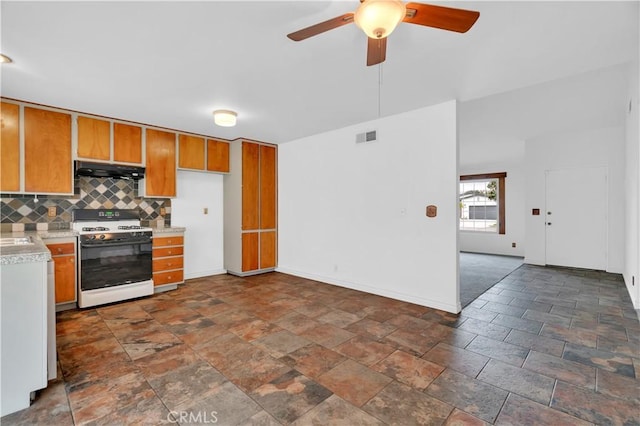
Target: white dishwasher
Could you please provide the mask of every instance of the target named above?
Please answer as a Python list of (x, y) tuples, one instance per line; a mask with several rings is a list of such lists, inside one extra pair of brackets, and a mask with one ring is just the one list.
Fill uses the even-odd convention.
[(47, 384), (48, 331), (49, 319), (48, 262), (44, 258), (42, 261), (2, 264), (0, 271), (0, 322), (1, 336), (0, 359), (0, 417), (28, 407), (34, 391), (45, 388)]

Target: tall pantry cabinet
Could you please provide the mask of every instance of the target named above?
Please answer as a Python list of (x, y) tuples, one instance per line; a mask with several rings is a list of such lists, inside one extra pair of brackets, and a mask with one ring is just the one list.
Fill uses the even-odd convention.
[(231, 173), (224, 178), (224, 215), (225, 219), (224, 234), (224, 249), (225, 269), (231, 274), (245, 276), (274, 270), (277, 264), (277, 149), (274, 145), (245, 140), (236, 140), (231, 143), (229, 156)]

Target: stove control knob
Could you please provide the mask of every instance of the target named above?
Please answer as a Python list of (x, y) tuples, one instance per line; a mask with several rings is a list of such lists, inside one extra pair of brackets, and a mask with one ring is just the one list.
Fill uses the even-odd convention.
[(105, 235), (103, 234), (102, 234), (98, 237), (102, 240), (106, 239), (105, 238)]
[(95, 240), (96, 239), (96, 235), (92, 235), (89, 237), (91, 240)]

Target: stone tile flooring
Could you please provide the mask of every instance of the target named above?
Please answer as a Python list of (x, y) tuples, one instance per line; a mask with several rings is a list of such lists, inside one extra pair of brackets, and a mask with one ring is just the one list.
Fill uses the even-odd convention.
[(640, 324), (619, 275), (589, 271), (524, 265), (491, 288), (457, 315), (279, 273), (242, 278), (225, 275), (192, 280), (177, 290), (147, 298), (91, 309), (58, 313), (59, 375), (28, 409), (2, 418), (2, 424), (39, 424), (58, 425), (167, 424), (274, 425), (477, 424), (523, 425), (532, 424), (600, 424), (625, 425), (640, 424)]

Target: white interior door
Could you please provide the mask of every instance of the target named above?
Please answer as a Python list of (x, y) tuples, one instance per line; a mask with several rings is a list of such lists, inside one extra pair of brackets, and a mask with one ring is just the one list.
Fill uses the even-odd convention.
[(545, 214), (546, 226), (546, 264), (553, 265), (575, 267), (602, 270), (606, 270), (607, 262), (607, 168), (580, 168), (572, 169), (546, 171), (546, 210)]

